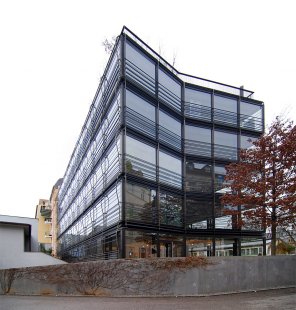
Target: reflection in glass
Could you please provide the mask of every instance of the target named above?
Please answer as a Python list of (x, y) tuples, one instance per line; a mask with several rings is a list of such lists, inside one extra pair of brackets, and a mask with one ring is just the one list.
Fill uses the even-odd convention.
[(150, 120), (154, 122), (155, 122), (155, 107), (148, 102), (129, 90), (127, 90), (126, 93), (126, 104), (129, 108)]
[(126, 173), (137, 175), (136, 176), (150, 179), (155, 180), (156, 172), (155, 161), (156, 163), (156, 157), (155, 148), (151, 147), (144, 143), (132, 138), (128, 136), (126, 138), (126, 163), (125, 161), (126, 167)]
[(126, 220), (132, 220), (144, 222), (158, 224), (157, 208), (155, 200), (156, 200), (156, 191), (146, 186), (137, 185), (135, 184), (127, 183), (126, 190)]
[(179, 150), (181, 150), (181, 123), (174, 118), (172, 117), (160, 110), (159, 113), (159, 140), (164, 143), (169, 145), (170, 146)]
[(126, 46), (126, 54), (125, 67), (126, 77), (131, 80), (142, 88), (150, 93), (150, 94), (155, 95), (155, 63), (137, 48), (131, 44), (127, 42), (125, 46)]
[(159, 203), (160, 207), (160, 224), (163, 225), (167, 225), (176, 226), (180, 227), (183, 226), (183, 217), (182, 202), (182, 198), (179, 196), (161, 191), (159, 200), (160, 199)]
[(224, 212), (227, 211), (233, 207), (231, 207), (223, 206), (220, 202), (220, 197), (217, 197), (215, 205), (215, 228), (218, 229), (231, 229), (236, 226), (235, 223), (235, 221), (236, 217), (232, 215), (228, 215)]
[(253, 146), (253, 142), (257, 139), (256, 138), (251, 136), (241, 135), (241, 142), (240, 140), (241, 145), (241, 149), (247, 149)]
[(186, 172), (185, 187), (186, 191), (191, 191), (205, 193), (210, 193), (212, 189), (212, 166), (209, 164), (193, 161), (187, 161), (186, 164)]
[(155, 107), (143, 99), (132, 92), (127, 90), (126, 95), (126, 107), (125, 112), (126, 122), (127, 126), (132, 128), (151, 137), (155, 139), (156, 134), (155, 117)]
[(186, 256), (212, 256), (213, 254), (213, 244), (212, 239), (204, 237), (188, 237), (186, 243), (186, 247), (187, 251), (186, 252)]
[(212, 229), (213, 227), (213, 221), (212, 202), (208, 200), (204, 200), (192, 197), (187, 197), (186, 204), (186, 219), (187, 227), (191, 229)]
[(136, 66), (144, 73), (148, 74), (151, 77), (155, 79), (155, 66), (154, 62), (143, 53), (137, 48), (128, 42), (127, 41), (126, 48), (126, 58)]
[(214, 135), (214, 142), (215, 140), (214, 151), (215, 157), (228, 159), (232, 160), (236, 160), (237, 158), (237, 135), (233, 133), (226, 132), (215, 130)]
[(185, 152), (188, 154), (207, 157), (211, 157), (211, 137), (212, 133), (211, 129), (201, 127), (185, 125)]
[(220, 96), (214, 96), (214, 108), (215, 106), (214, 113), (214, 120), (215, 122), (227, 124), (233, 126), (237, 126), (237, 101), (234, 99), (224, 97)]
[(211, 107), (211, 94), (209, 93), (203, 92), (196, 90), (188, 88), (185, 88), (185, 102), (188, 103), (193, 103), (204, 106), (209, 107)]
[(230, 98), (228, 98), (220, 96), (215, 95), (214, 98), (214, 105), (215, 109), (220, 109), (225, 111), (237, 113), (237, 100)]
[(211, 129), (200, 127), (195, 126), (185, 125), (185, 152), (188, 154), (207, 157), (211, 157)]
[(159, 98), (161, 99), (171, 107), (177, 111), (181, 111), (181, 84), (178, 82), (172, 77), (166, 73), (161, 69), (160, 68), (158, 72), (159, 74)]
[(240, 118), (240, 124), (242, 128), (250, 129), (251, 130), (262, 131), (263, 129), (263, 107), (260, 105), (252, 104), (248, 102), (241, 101), (240, 112), (241, 113)]
[(157, 237), (156, 233), (136, 231), (132, 231), (129, 230), (125, 231), (126, 253), (126, 258), (150, 258), (157, 257)]
[(251, 116), (257, 118), (262, 119), (262, 107), (263, 106), (254, 104), (247, 102), (241, 101), (241, 105), (240, 110), (241, 114)]
[(159, 176), (160, 182), (170, 184), (168, 185), (175, 186), (181, 188), (182, 186), (182, 167), (181, 160), (168, 154), (161, 151), (159, 153)]
[(216, 251), (215, 255), (218, 256), (232, 256), (234, 255), (236, 251), (237, 245), (234, 239), (217, 239), (219, 238), (215, 239), (215, 247)]
[(199, 127), (195, 126), (185, 125), (185, 139), (196, 141), (204, 142), (207, 143), (211, 143), (211, 129), (207, 128)]
[[(242, 238), (241, 241), (241, 256), (259, 256), (263, 255), (263, 241), (262, 239), (250, 238)], [(270, 256), (270, 253), (267, 253), (267, 255), (269, 254)]]
[(160, 250), (160, 257), (182, 257), (183, 255), (183, 238), (180, 236), (173, 235), (169, 234), (160, 234), (159, 236)]
[(226, 193), (227, 188), (227, 184), (225, 180), (226, 172), (225, 165), (215, 165), (214, 171), (215, 175), (214, 179), (215, 185), (215, 193), (219, 193), (223, 194)]
[(173, 133), (179, 136), (181, 136), (181, 123), (174, 118), (170, 116), (166, 113), (160, 110), (159, 113), (159, 124)]
[(179, 82), (178, 82), (172, 77), (166, 73), (161, 69), (159, 69), (159, 83), (178, 98), (181, 98), (181, 86)]
[(185, 88), (185, 115), (191, 117), (208, 121), (212, 120), (211, 119), (211, 94), (187, 88)]

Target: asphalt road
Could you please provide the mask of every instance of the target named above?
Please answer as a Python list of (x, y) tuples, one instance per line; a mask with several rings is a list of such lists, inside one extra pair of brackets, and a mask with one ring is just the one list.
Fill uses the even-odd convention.
[(205, 297), (175, 297), (165, 298), (161, 297), (153, 298), (116, 298), (94, 297), (60, 297), (38, 296), (0, 296), (0, 310), (13, 310), (17, 309), (28, 310), (42, 310), (53, 309), (58, 310), (63, 309), (68, 310), (108, 310), (110, 309), (131, 310), (194, 310), (199, 309), (206, 310), (217, 310), (231, 309), (238, 310), (267, 309), (265, 310), (275, 309), (296, 310), (296, 288), (289, 288), (287, 289), (282, 289), (256, 292)]

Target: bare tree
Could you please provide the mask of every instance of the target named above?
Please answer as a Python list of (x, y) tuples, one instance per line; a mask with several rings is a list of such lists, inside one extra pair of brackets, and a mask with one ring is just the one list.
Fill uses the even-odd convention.
[(107, 54), (111, 54), (112, 51), (114, 46), (115, 46), (116, 40), (117, 39), (114, 35), (111, 40), (107, 39), (107, 38), (102, 42), (102, 46), (104, 46), (105, 51)]

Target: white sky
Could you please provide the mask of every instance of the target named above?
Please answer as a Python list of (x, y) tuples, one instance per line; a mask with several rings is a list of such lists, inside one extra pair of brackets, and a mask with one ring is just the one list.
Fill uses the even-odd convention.
[(0, 214), (34, 217), (36, 204), (40, 198), (48, 199), (53, 185), (63, 175), (98, 85), (106, 62), (106, 55), (101, 44), (103, 40), (119, 34), (124, 24), (157, 51), (161, 50), (162, 56), (170, 62), (176, 57), (176, 67), (179, 71), (209, 79), (255, 91), (255, 98), (265, 102), (267, 125), (278, 115), (282, 113), (296, 121), (295, 77), (296, 71), (296, 1), (291, 0), (271, 1), (258, 0), (238, 1), (219, 0), (155, 1), (51, 0), (0, 0), (0, 127), (1, 139), (0, 162), (0, 187), (1, 193)]

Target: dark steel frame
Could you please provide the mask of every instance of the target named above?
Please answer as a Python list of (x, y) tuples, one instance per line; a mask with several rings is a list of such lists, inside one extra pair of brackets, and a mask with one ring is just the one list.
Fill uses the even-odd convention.
[[(119, 180), (122, 182), (122, 194), (121, 219), (118, 223), (107, 229), (105, 233), (115, 232), (120, 235), (119, 240), (119, 253), (118, 257), (124, 258), (126, 245), (125, 234), (125, 230), (131, 230), (156, 232), (158, 237), (161, 233), (168, 233), (183, 236), (183, 241), (184, 245), (183, 252), (185, 256), (186, 248), (186, 239), (189, 237), (207, 237), (212, 238), (213, 243), (213, 255), (215, 255), (215, 238), (232, 238), (235, 242), (237, 246), (237, 255), (241, 254), (240, 243), (240, 237), (251, 237), (264, 238), (264, 231), (244, 231), (237, 229), (216, 229), (215, 227), (208, 229), (196, 229), (192, 230), (187, 227), (186, 218), (186, 199), (194, 194), (186, 192), (184, 182), (182, 182), (182, 188), (178, 190), (167, 185), (159, 183), (159, 152), (160, 148), (170, 151), (171, 154), (178, 154), (182, 161), (182, 171), (183, 181), (186, 176), (186, 159), (189, 158), (209, 162), (212, 166), (212, 191), (211, 195), (212, 199), (212, 219), (215, 223), (215, 200), (218, 194), (215, 194), (214, 177), (214, 170), (215, 164), (226, 164), (230, 161), (214, 157), (214, 129), (226, 130), (237, 134), (238, 144), (238, 151), (240, 147), (239, 136), (243, 133), (258, 136), (263, 132), (256, 132), (246, 129), (240, 127), (240, 104), (241, 96), (227, 93), (220, 90), (206, 88), (201, 85), (189, 84), (181, 80), (180, 76), (193, 78), (199, 81), (207, 82), (235, 90), (242, 94), (242, 88), (232, 86), (197, 77), (179, 72), (132, 32), (127, 27), (123, 27), (121, 34), (118, 38), (116, 43), (116, 47), (121, 43), (121, 56), (120, 77), (113, 89), (114, 96), (119, 89), (123, 89), (121, 100), (121, 114), (120, 127), (115, 137), (120, 133), (122, 134), (122, 142), (121, 171), (116, 180), (110, 183), (101, 194), (71, 225), (71, 226), (81, 219), (81, 216), (91, 209), (94, 203)], [(139, 132), (128, 126), (124, 114), (124, 110), (126, 106), (126, 89), (131, 86), (148, 99), (152, 95), (147, 93), (126, 76), (125, 67), (126, 52), (125, 48), (127, 40), (134, 45), (155, 62), (155, 97), (150, 99), (156, 104), (155, 109), (156, 129), (156, 139), (154, 140), (149, 137), (143, 137)], [(183, 213), (184, 227), (164, 226), (160, 225), (159, 220), (157, 226), (141, 222), (127, 220), (125, 216), (126, 212), (126, 183), (129, 181), (138, 184), (142, 184), (156, 189), (157, 195), (157, 209), (159, 212), (159, 194), (161, 190), (172, 192), (178, 192), (182, 198), (183, 204)], [(126, 141), (127, 132), (139, 139), (154, 144), (156, 149), (156, 178), (155, 182), (130, 175), (125, 171)], [(211, 129), (212, 140), (211, 147), (211, 158), (204, 158), (199, 156), (189, 155), (185, 154), (185, 137), (184, 130), (185, 126), (188, 122), (195, 125), (204, 126)], [(205, 90), (211, 94), (211, 121), (200, 120), (187, 117), (184, 110), (185, 102), (185, 86), (197, 90)], [(159, 138), (159, 109), (164, 110), (181, 121), (181, 150), (177, 151), (169, 146), (162, 143)], [(181, 83), (181, 108), (180, 112), (173, 110), (162, 101), (159, 97), (159, 90), (158, 71), (160, 67), (175, 79)], [(237, 127), (232, 127), (214, 122), (214, 94), (235, 98), (237, 101)], [(254, 92), (243, 89), (243, 94), (247, 92), (248, 96), (243, 98), (246, 101), (262, 106), (264, 116), (264, 107), (262, 102), (250, 98)], [(103, 81), (101, 81), (92, 104), (85, 123), (86, 124), (89, 118)], [(107, 73), (115, 50), (115, 47), (106, 66), (104, 75)], [(157, 257), (160, 255), (160, 240), (157, 236)], [(96, 126), (91, 136), (91, 141), (95, 136), (98, 126)], [(66, 252), (77, 245), (76, 243), (64, 251)], [(72, 180), (79, 167), (77, 166), (72, 176)], [(206, 197), (203, 193), (194, 197)], [(109, 96), (108, 102), (111, 102), (113, 96)], [(96, 238), (97, 235), (93, 235), (87, 239)], [(83, 129), (82, 130), (78, 140), (82, 137)], [(75, 148), (71, 157), (74, 157)], [(104, 152), (108, 151), (108, 145), (107, 147)], [(86, 149), (83, 156), (85, 156), (87, 149)], [(105, 234), (102, 231), (99, 235)], [(106, 108), (104, 113), (108, 113)], [(63, 237), (63, 232), (59, 237)], [(84, 243), (85, 239), (79, 243)]]

